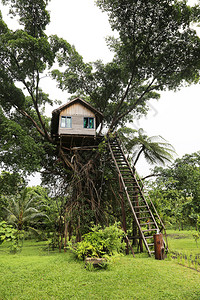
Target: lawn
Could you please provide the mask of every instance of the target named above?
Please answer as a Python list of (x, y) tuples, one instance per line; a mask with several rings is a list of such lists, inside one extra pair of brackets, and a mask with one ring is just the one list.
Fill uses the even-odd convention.
[(194, 255), (200, 254), (200, 239), (197, 244), (197, 246), (192, 234), (195, 233), (195, 230), (185, 231), (187, 230), (183, 231), (168, 230), (167, 232), (168, 236), (169, 247), (171, 250), (172, 251), (183, 253), (190, 253)]
[(33, 241), (26, 241), (21, 253), (14, 255), (8, 254), (1, 245), (0, 250), (0, 299), (38, 299), (132, 299), (200, 299), (200, 273), (194, 270), (178, 264), (176, 260), (170, 260), (158, 261), (152, 258), (148, 258), (146, 254), (137, 254), (134, 259), (131, 255), (117, 258), (110, 264), (107, 270), (89, 271), (84, 268), (84, 262), (76, 261), (71, 253), (62, 253), (45, 251), (46, 246), (44, 242), (37, 243)]

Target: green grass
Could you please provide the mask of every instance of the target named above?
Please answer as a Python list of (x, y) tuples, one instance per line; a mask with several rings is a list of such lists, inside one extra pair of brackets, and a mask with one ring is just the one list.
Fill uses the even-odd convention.
[(84, 268), (84, 262), (76, 261), (71, 253), (63, 253), (43, 251), (46, 246), (44, 242), (37, 243), (32, 241), (26, 241), (21, 253), (14, 255), (8, 254), (1, 245), (0, 250), (0, 299), (36, 299), (97, 299), (181, 299), (200, 299), (200, 273), (180, 265), (175, 260), (170, 260), (158, 261), (152, 258), (148, 258), (146, 254), (138, 255), (134, 258), (131, 256), (119, 257), (112, 263), (107, 270), (100, 270), (90, 272)]
[(172, 251), (174, 251), (182, 253), (190, 253), (194, 255), (199, 254), (200, 256), (200, 239), (198, 242), (198, 248), (192, 234), (195, 233), (195, 230), (185, 231), (187, 230), (183, 231), (168, 230), (167, 233), (168, 237), (169, 249)]

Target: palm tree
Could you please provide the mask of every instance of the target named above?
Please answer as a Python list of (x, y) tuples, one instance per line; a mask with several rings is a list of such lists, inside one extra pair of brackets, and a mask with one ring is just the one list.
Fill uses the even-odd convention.
[(147, 162), (151, 164), (157, 164), (155, 163), (163, 164), (163, 166), (166, 162), (170, 162), (173, 158), (173, 154), (175, 154), (175, 151), (172, 145), (165, 141), (163, 137), (159, 136), (155, 136), (149, 137), (145, 134), (143, 129), (139, 129), (138, 132), (138, 136), (133, 140), (134, 146), (133, 144), (133, 149), (134, 165), (136, 164), (142, 154), (143, 154)]
[[(144, 130), (140, 128), (138, 131), (137, 131), (133, 129), (128, 128), (121, 130), (120, 133), (123, 134), (123, 140), (125, 140), (126, 146), (130, 154), (131, 151), (132, 153), (133, 160), (134, 166), (135, 166), (139, 159), (142, 154), (143, 154), (147, 162), (151, 164), (155, 164), (158, 163), (163, 165), (168, 162), (171, 162), (175, 153), (175, 150), (172, 145), (167, 142), (166, 141), (163, 137), (159, 136), (155, 136), (149, 137), (145, 134)], [(136, 135), (137, 132), (137, 137)]]
[(8, 207), (5, 208), (8, 214), (8, 222), (16, 226), (16, 228), (20, 231), (24, 228), (25, 224), (31, 224), (34, 220), (43, 217), (47, 217), (48, 219), (48, 216), (42, 212), (41, 211), (42, 207), (44, 207), (44, 205), (38, 205), (38, 203), (41, 198), (39, 195), (30, 193), (30, 188), (24, 188), (20, 193), (15, 196), (14, 196), (7, 198), (8, 203)]

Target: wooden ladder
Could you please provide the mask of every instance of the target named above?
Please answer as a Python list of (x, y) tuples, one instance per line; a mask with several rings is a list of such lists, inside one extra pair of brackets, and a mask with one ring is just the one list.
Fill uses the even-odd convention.
[[(109, 138), (108, 143), (109, 149), (118, 172), (124, 189), (125, 194), (134, 217), (135, 222), (138, 228), (140, 237), (143, 241), (149, 255), (150, 256), (155, 253), (154, 246), (154, 240), (153, 235), (161, 232), (165, 228), (151, 200), (148, 195), (143, 192), (143, 188), (141, 185), (141, 180), (137, 179), (136, 172), (132, 169), (126, 156), (123, 148), (122, 143), (116, 133), (114, 138)], [(158, 221), (160, 226), (158, 226)]]

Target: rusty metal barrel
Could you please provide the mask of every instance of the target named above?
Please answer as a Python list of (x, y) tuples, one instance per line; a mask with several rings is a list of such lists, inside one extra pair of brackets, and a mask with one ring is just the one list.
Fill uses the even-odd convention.
[(161, 233), (157, 233), (155, 234), (154, 235), (154, 243), (155, 255), (155, 259), (162, 260), (164, 260), (165, 250), (164, 245), (163, 234)]

